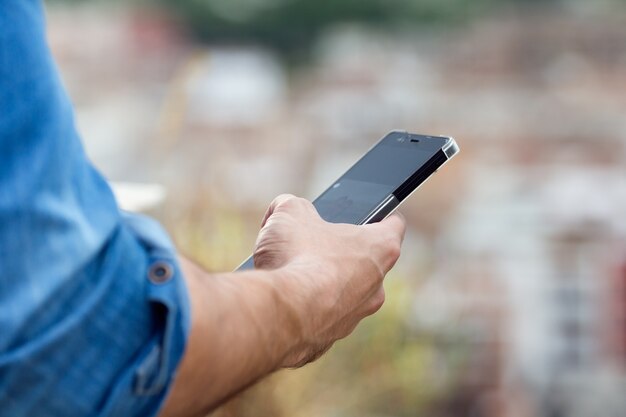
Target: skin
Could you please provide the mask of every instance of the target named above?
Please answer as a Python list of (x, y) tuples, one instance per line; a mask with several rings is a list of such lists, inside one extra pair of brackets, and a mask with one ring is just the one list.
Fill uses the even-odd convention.
[(254, 254), (255, 270), (235, 273), (209, 274), (188, 260), (180, 259), (191, 298), (192, 327), (187, 349), (169, 395), (161, 413), (163, 417), (189, 417), (205, 415), (233, 396), (265, 376), (282, 368), (296, 368), (318, 359), (337, 341), (349, 335), (362, 319), (377, 312), (384, 303), (383, 278), (397, 261), (405, 231), (405, 220), (397, 214), (378, 224), (359, 226), (328, 223), (322, 220), (309, 201), (289, 195), (281, 195), (271, 204), (264, 218)]

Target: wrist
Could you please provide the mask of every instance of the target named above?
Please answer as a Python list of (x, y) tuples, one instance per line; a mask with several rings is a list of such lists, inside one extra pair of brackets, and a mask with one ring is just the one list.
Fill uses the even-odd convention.
[(308, 300), (302, 297), (302, 291), (297, 287), (303, 283), (302, 275), (306, 274), (305, 270), (288, 266), (270, 272), (272, 302), (276, 307), (276, 320), (280, 325), (276, 327), (279, 334), (275, 335), (282, 347), (280, 356), (278, 360), (278, 367), (282, 368), (295, 366), (293, 364), (299, 362), (298, 358), (304, 355), (310, 342), (307, 332), (307, 318), (310, 312), (307, 308)]
[(287, 343), (286, 355), (283, 357), (282, 366), (290, 368), (299, 367), (310, 361), (312, 357), (323, 352), (327, 347), (325, 332), (327, 323), (332, 320), (333, 313), (336, 308), (336, 293), (328, 293), (328, 287), (321, 282), (335, 281), (338, 273), (333, 264), (329, 262), (324, 263), (326, 268), (322, 268), (322, 263), (314, 259), (298, 258), (281, 269), (276, 270), (273, 282), (274, 286), (274, 303), (280, 311), (281, 324)]

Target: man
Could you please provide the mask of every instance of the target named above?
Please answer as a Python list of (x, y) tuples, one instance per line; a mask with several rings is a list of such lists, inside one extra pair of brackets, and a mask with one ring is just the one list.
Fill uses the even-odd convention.
[(247, 386), (279, 368), (301, 366), (319, 357), (337, 340), (350, 334), (361, 319), (377, 311), (385, 300), (381, 280), (398, 259), (405, 222), (396, 215), (380, 224), (367, 226), (335, 225), (324, 222), (309, 202), (292, 196), (279, 196), (268, 209), (255, 248), (255, 271), (210, 275), (187, 260), (178, 258), (163, 231), (150, 219), (121, 213), (105, 181), (86, 159), (74, 126), (71, 106), (61, 86), (45, 41), (43, 10), (40, 0), (0, 0), (0, 266), (0, 416), (201, 416)]

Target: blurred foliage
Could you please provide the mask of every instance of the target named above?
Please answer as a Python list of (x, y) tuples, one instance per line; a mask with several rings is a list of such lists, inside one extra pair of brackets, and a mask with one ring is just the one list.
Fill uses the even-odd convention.
[[(144, 7), (163, 7), (169, 10), (183, 22), (199, 40), (210, 42), (242, 42), (263, 44), (291, 56), (306, 55), (319, 35), (331, 26), (346, 22), (364, 24), (375, 29), (400, 30), (415, 27), (450, 25), (458, 26), (477, 16), (511, 6), (544, 8), (554, 6), (590, 7), (591, 3), (580, 0), (175, 0), (48, 0), (52, 2), (73, 3), (117, 3), (125, 5), (131, 3)], [(594, 0), (593, 5), (611, 4), (624, 5), (626, 0)]]
[(490, 0), (318, 0), (187, 0), (174, 2), (163, 1), (184, 19), (201, 39), (216, 41), (252, 41), (270, 45), (282, 51), (292, 53), (308, 49), (312, 42), (328, 27), (343, 22), (365, 23), (375, 28), (404, 27), (419, 22), (432, 24), (452, 20), (462, 20), (485, 6)]
[[(179, 17), (199, 40), (213, 42), (251, 42), (267, 45), (287, 54), (296, 55), (309, 51), (312, 44), (323, 31), (334, 25), (347, 22), (365, 24), (375, 29), (400, 30), (416, 26), (435, 26), (443, 24), (460, 24), (487, 11), (512, 4), (527, 4), (538, 3), (542, 5), (567, 2), (566, 0), (345, 0), (141, 0), (135, 0), (130, 3), (146, 6), (158, 5), (166, 8)], [(53, 2), (76, 3), (92, 3), (100, 0), (48, 0)], [(117, 3), (126, 4), (130, 2), (117, 0)]]

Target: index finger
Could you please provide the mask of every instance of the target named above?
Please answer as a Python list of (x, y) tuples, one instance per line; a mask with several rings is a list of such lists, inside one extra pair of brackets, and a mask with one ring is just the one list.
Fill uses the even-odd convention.
[(297, 198), (293, 195), (289, 194), (281, 194), (272, 201), (265, 214), (262, 222), (261, 227), (264, 227), (268, 220), (274, 212), (276, 208), (283, 204), (290, 199)]

